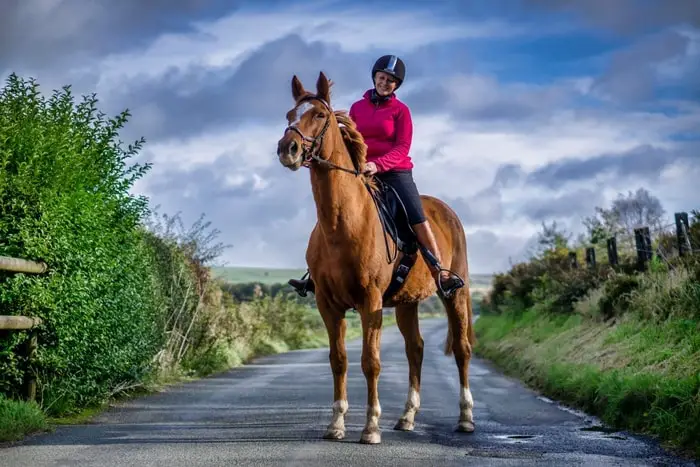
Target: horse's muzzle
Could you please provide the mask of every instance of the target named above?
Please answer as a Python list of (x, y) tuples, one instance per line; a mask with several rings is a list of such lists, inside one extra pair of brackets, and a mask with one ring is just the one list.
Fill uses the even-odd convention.
[(303, 151), (302, 146), (292, 134), (288, 133), (278, 141), (277, 154), (279, 160), (282, 165), (295, 171), (301, 167), (303, 160)]

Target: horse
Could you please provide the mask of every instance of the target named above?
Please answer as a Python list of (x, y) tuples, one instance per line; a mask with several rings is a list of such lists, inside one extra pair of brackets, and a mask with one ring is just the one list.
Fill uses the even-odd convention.
[[(329, 357), (333, 378), (332, 418), (322, 438), (330, 440), (345, 439), (345, 416), (349, 408), (346, 385), (348, 363), (345, 345), (346, 311), (352, 308), (359, 313), (363, 325), (361, 367), (367, 383), (366, 422), (359, 441), (366, 444), (381, 444), (379, 424), (381, 409), (378, 391), (378, 380), (381, 368), (380, 353), (383, 307), (394, 308), (397, 324), (405, 342), (405, 351), (409, 366), (409, 388), (404, 410), (393, 429), (412, 432), (420, 408), (421, 374), (424, 344), (419, 328), (418, 304), (436, 293), (437, 286), (423, 257), (417, 259), (400, 289), (388, 297), (383, 298), (401, 255), (392, 261), (383, 258), (386, 239), (373, 196), (377, 188), (376, 180), (362, 173), (366, 158), (366, 144), (347, 112), (332, 109), (330, 91), (332, 82), (320, 71), (316, 84), (316, 93), (308, 92), (295, 74), (290, 85), (295, 105), (286, 114), (288, 125), (278, 143), (277, 156), (282, 166), (294, 172), (304, 167), (309, 168), (312, 193), (317, 213), (317, 221), (310, 234), (306, 254), (307, 267), (315, 284), (315, 301), (326, 327), (330, 348)], [(474, 433), (473, 400), (469, 385), (468, 368), (475, 340), (469, 282), (465, 279), (465, 285), (448, 298), (438, 294), (447, 314), (448, 328), (444, 346), (444, 355), (454, 355), (460, 383), (459, 418), (455, 431)], [(468, 278), (466, 235), (458, 215), (443, 201), (433, 196), (420, 195), (427, 217), (432, 224), (442, 256), (443, 264), (464, 278)]]

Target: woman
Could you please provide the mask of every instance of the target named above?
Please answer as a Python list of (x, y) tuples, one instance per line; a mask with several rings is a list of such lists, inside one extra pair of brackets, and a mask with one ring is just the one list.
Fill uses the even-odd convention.
[[(401, 59), (393, 55), (384, 55), (377, 60), (372, 69), (373, 88), (366, 91), (361, 99), (352, 104), (349, 113), (367, 144), (367, 162), (364, 168), (364, 174), (372, 175), (394, 188), (405, 206), (409, 220), (420, 244), (425, 258), (433, 273), (438, 289), (449, 295), (464, 285), (462, 279), (446, 270), (441, 269), (440, 252), (431, 228), (425, 216), (418, 192), (412, 176), (413, 163), (409, 155), (412, 139), (413, 128), (411, 114), (409, 108), (397, 98), (395, 92), (403, 83), (405, 75), (405, 65)], [(307, 291), (315, 291), (311, 278), (299, 280), (292, 279), (288, 282), (304, 297)]]

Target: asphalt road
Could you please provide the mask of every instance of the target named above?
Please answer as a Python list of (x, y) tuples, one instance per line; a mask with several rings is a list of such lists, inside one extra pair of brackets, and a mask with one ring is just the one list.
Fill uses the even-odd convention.
[(58, 427), (55, 432), (35, 436), (18, 445), (0, 449), (0, 466), (14, 467), (69, 466), (258, 466), (269, 465), (302, 466), (425, 466), (476, 465), (480, 466), (545, 465), (695, 465), (667, 455), (653, 442), (627, 434), (590, 430), (597, 423), (593, 419), (562, 408), (499, 373), (481, 359), (474, 359), (470, 370), (476, 431), (473, 435), (453, 432), (458, 416), (458, 381), (454, 360), (441, 354), (446, 322), (440, 319), (421, 321), (425, 345), (421, 409), (416, 418), (415, 432), (399, 432), (392, 429), (403, 408), (407, 391), (407, 368), (402, 339), (396, 328), (384, 331), (380, 383), (382, 445), (363, 445), (358, 442), (364, 421), (365, 383), (360, 366), (360, 342), (348, 344), (349, 362), (348, 384), (350, 408), (346, 421), (347, 435), (344, 441), (328, 441), (321, 439), (331, 414), (332, 384), (327, 349), (293, 352), (259, 359), (253, 364), (191, 383), (170, 387), (164, 392), (130, 401), (103, 413), (90, 424)]

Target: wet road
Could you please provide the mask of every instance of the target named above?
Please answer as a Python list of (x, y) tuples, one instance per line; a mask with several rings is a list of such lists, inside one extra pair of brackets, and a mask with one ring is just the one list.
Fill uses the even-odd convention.
[(22, 444), (0, 450), (0, 466), (189, 466), (209, 465), (362, 466), (424, 466), (477, 465), (481, 466), (566, 465), (695, 465), (669, 456), (652, 442), (623, 433), (607, 433), (590, 429), (596, 421), (561, 408), (499, 373), (481, 359), (474, 359), (470, 371), (476, 429), (474, 435), (452, 432), (458, 418), (458, 381), (454, 360), (440, 352), (447, 322), (442, 319), (421, 321), (425, 345), (422, 398), (414, 432), (399, 432), (392, 429), (403, 408), (407, 391), (407, 368), (402, 339), (396, 328), (385, 330), (382, 341), (382, 370), (380, 382), (382, 445), (365, 445), (357, 443), (364, 423), (365, 383), (360, 366), (360, 344), (357, 340), (348, 345), (349, 363), (348, 385), (350, 408), (346, 422), (346, 440), (326, 441), (321, 438), (331, 414), (332, 384), (327, 349), (294, 352), (258, 359), (253, 364), (195, 382), (170, 387), (164, 392), (124, 403), (97, 417), (91, 424), (59, 427), (55, 432), (31, 437)]

